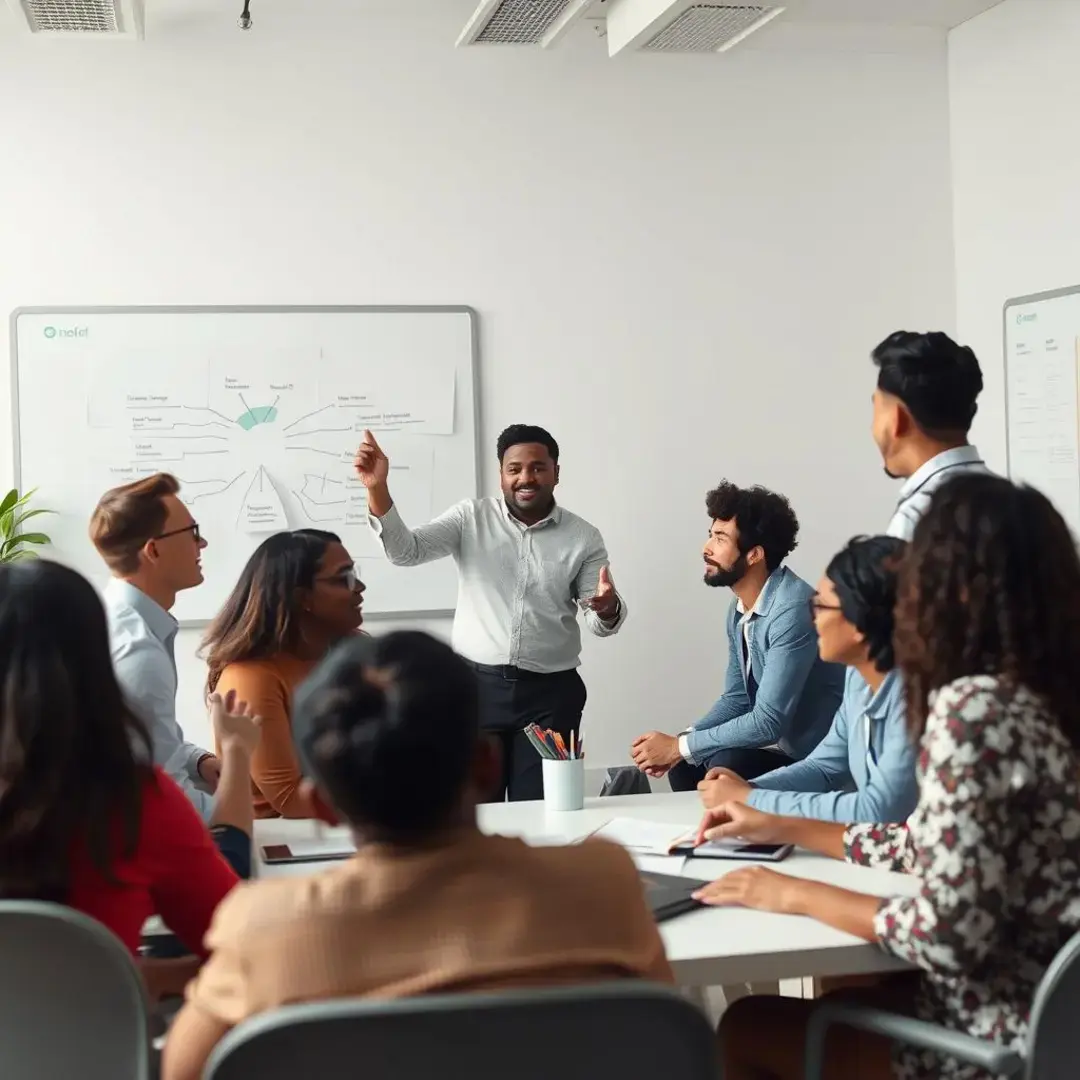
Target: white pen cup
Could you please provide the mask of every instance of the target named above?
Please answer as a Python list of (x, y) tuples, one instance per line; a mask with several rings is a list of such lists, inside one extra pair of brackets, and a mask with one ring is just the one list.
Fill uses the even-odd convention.
[(574, 759), (546, 759), (542, 760), (545, 809), (551, 811), (578, 811), (584, 809), (584, 758)]

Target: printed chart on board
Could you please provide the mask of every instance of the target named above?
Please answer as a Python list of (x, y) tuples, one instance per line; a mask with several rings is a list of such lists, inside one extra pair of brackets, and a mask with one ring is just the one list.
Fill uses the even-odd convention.
[(1039, 488), (1051, 499), (1076, 534), (1080, 536), (1080, 324), (1080, 290), (1065, 290), (1007, 301), (1005, 308), (1005, 352), (1008, 460), (1010, 477)]
[[(324, 327), (308, 318), (303, 328), (223, 318), (193, 334), (197, 313), (164, 344), (145, 342), (146, 321), (134, 320), (138, 333), (109, 332), (109, 315), (86, 315), (86, 333), (70, 346), (58, 333), (20, 351), (21, 470), (27, 485), (38, 484), (43, 505), (51, 498), (65, 517), (56, 543), (80, 567), (87, 556), (68, 532), (82, 531), (99, 492), (159, 471), (174, 474), (209, 546), (203, 558), (207, 584), (178, 600), (178, 614), (187, 619), (210, 618), (256, 545), (269, 534), (286, 529), (315, 528), (338, 533), (362, 568), (372, 611), (436, 610), (454, 605), (444, 568), (437, 586), (429, 569), (398, 571), (386, 565), (368, 523), (366, 491), (353, 470), (354, 453), (364, 431), (371, 429), (391, 458), (390, 486), (396, 505), (409, 524), (421, 524), (459, 499), (476, 495), (471, 327), (436, 323), (414, 314), (412, 325), (393, 314), (372, 313), (362, 334), (333, 319)], [(65, 426), (79, 429), (80, 455), (57, 470), (56, 456), (34, 436), (41, 426), (29, 422), (42, 392), (43, 352), (54, 370), (46, 382), (65, 386)]]

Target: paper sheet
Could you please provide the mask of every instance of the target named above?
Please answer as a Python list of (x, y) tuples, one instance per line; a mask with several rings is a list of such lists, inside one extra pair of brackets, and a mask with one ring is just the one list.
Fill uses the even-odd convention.
[(643, 821), (631, 818), (614, 818), (592, 834), (596, 837), (616, 843), (633, 853), (656, 856), (667, 856), (675, 839), (686, 832), (685, 828), (669, 823)]

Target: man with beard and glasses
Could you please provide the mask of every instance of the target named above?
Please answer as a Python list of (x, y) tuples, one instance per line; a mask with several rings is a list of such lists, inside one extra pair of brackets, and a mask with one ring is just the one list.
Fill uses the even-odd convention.
[(705, 498), (711, 526), (704, 552), (706, 586), (730, 588), (734, 595), (727, 617), (728, 665), (723, 694), (704, 717), (679, 736), (653, 731), (636, 739), (630, 751), (636, 766), (654, 779), (668, 774), (673, 790), (693, 790), (711, 768), (726, 768), (748, 780), (808, 756), (828, 731), (842, 697), (845, 675), (843, 666), (822, 661), (810, 605), (815, 589), (782, 564), (796, 545), (799, 524), (786, 498), (760, 487), (742, 489), (725, 480)]
[(366, 431), (355, 458), (356, 471), (368, 494), (369, 521), (389, 560), (397, 566), (416, 566), (451, 555), (458, 565), (460, 585), (452, 638), (455, 650), (471, 662), (481, 689), (481, 728), (498, 739), (501, 749), (501, 779), (492, 794), (493, 800), (533, 800), (543, 798), (542, 761), (522, 730), (531, 723), (558, 732), (568, 745), (572, 731), (577, 738), (587, 691), (578, 671), (582, 638), (577, 617), (580, 608), (590, 632), (602, 638), (615, 634), (625, 621), (626, 609), (611, 579), (603, 537), (595, 527), (557, 504), (553, 492), (559, 481), (559, 446), (544, 428), (518, 424), (505, 429), (497, 441), (502, 497), (462, 501), (426, 525), (411, 530), (398, 514), (388, 488), (389, 461), (370, 431)]
[(871, 357), (878, 368), (877, 388), (873, 395), (873, 437), (881, 453), (888, 477), (904, 480), (897, 506), (886, 533), (890, 536), (910, 541), (917, 523), (929, 507), (931, 494), (952, 478), (968, 473), (989, 473), (977, 449), (968, 443), (968, 434), (977, 409), (976, 399), (984, 386), (980, 366), (974, 352), (941, 332), (919, 333), (900, 331), (893, 333), (874, 349)]

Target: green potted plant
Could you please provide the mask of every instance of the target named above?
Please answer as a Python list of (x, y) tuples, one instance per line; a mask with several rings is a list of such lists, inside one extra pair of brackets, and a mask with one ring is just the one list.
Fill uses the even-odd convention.
[(0, 563), (38, 557), (33, 546), (50, 544), (50, 539), (45, 533), (24, 531), (25, 523), (33, 517), (52, 512), (44, 509), (28, 509), (28, 504), (35, 492), (32, 490), (20, 495), (19, 490), (13, 487), (0, 502)]

